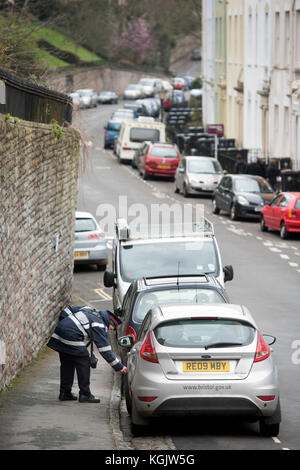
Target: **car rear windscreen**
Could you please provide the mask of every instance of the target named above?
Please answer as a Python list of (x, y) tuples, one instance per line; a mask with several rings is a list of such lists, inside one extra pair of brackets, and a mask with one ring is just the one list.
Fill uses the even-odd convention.
[[(159, 325), (154, 332), (157, 340), (161, 345), (173, 347), (191, 348), (195, 347), (204, 348), (219, 348), (245, 346), (253, 342), (256, 330), (253, 326), (245, 322), (233, 319), (211, 318), (205, 319), (191, 318), (169, 321)], [(188, 318), (188, 312), (185, 307), (185, 313)]]
[(147, 141), (156, 142), (160, 140), (160, 133), (158, 129), (144, 128), (132, 128), (130, 131), (130, 141), (135, 142), (142, 142)]
[(169, 158), (179, 158), (179, 157), (176, 150), (173, 148), (169, 147), (165, 147), (161, 146), (162, 147), (153, 147), (150, 152), (150, 156), (154, 157)]
[(76, 218), (75, 223), (75, 232), (83, 232), (96, 230), (96, 226), (94, 221), (92, 219), (86, 218)]

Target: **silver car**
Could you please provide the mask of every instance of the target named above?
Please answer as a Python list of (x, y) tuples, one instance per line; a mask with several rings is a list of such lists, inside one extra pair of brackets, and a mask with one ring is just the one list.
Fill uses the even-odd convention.
[(126, 99), (131, 100), (136, 100), (144, 97), (145, 96), (144, 93), (143, 88), (141, 85), (135, 84), (130, 84), (124, 91), (123, 97), (126, 101)]
[(185, 198), (193, 194), (213, 194), (223, 174), (223, 170), (218, 160), (214, 158), (203, 156), (186, 156), (181, 159), (180, 164), (177, 169), (175, 177), (175, 193), (182, 192)]
[(80, 89), (75, 92), (79, 95), (80, 99), (79, 106), (81, 108), (86, 108), (97, 107), (98, 103), (98, 96), (95, 90), (91, 89)]
[(99, 270), (105, 270), (108, 261), (107, 244), (104, 234), (93, 215), (87, 212), (81, 212), (77, 211), (75, 215), (75, 235), (74, 258), (74, 264), (96, 264)]
[(119, 345), (129, 348), (128, 357), (128, 375), (125, 381), (125, 393), (128, 412), (131, 416), (133, 433), (138, 433), (149, 424), (152, 418), (182, 416), (236, 416), (253, 422), (258, 420), (261, 436), (276, 436), (279, 432), (281, 416), (277, 371), (269, 346), (275, 342), (275, 338), (271, 336), (263, 336), (258, 329), (249, 311), (243, 306), (231, 304), (218, 304), (184, 305), (180, 304), (157, 307), (149, 310), (141, 327), (135, 345), (132, 334), (118, 339)]

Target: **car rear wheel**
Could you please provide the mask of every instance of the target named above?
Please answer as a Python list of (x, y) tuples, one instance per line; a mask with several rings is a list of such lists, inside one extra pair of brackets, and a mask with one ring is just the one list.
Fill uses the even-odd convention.
[(184, 184), (183, 187), (183, 194), (185, 198), (189, 197), (189, 193), (187, 189), (186, 184)]
[(233, 204), (231, 205), (230, 214), (230, 219), (234, 221), (235, 220), (237, 220), (236, 209), (236, 208), (235, 204)]
[(259, 428), (261, 436), (268, 437), (274, 437), (278, 435), (279, 433), (280, 428), (280, 424), (279, 423), (275, 424), (266, 424), (264, 420), (260, 420), (259, 424)]
[(220, 213), (220, 209), (217, 206), (216, 200), (214, 198), (212, 201), (212, 213), (214, 214), (218, 214)]
[(282, 222), (280, 228), (280, 235), (281, 239), (285, 239), (284, 240), (288, 238), (288, 232), (286, 226), (284, 222)]
[(265, 223), (264, 217), (262, 216), (261, 215), (260, 224), (260, 228), (262, 232), (266, 232), (268, 229)]

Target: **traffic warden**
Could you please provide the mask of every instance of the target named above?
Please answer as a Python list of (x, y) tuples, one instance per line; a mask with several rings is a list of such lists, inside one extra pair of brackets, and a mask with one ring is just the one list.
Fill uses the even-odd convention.
[(72, 388), (74, 380), (75, 370), (77, 374), (79, 390), (79, 402), (92, 403), (99, 403), (100, 399), (92, 394), (90, 388), (90, 357), (88, 349), (91, 339), (91, 331), (93, 341), (102, 356), (116, 372), (127, 373), (127, 367), (123, 365), (113, 352), (108, 340), (108, 331), (114, 329), (122, 322), (116, 315), (109, 311), (97, 311), (89, 307), (84, 307), (68, 306), (62, 311), (57, 325), (47, 345), (50, 348), (58, 352), (60, 359), (60, 389), (59, 400), (63, 401), (72, 400), (77, 400), (77, 396), (72, 393)]

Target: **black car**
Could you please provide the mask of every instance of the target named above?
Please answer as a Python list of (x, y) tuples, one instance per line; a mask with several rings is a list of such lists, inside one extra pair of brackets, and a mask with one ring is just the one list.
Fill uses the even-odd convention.
[(250, 218), (259, 220), (262, 208), (267, 204), (269, 204), (274, 197), (274, 193), (268, 182), (264, 178), (254, 175), (242, 174), (230, 175), (223, 176), (213, 194), (212, 201), (212, 212), (215, 214), (219, 214), (221, 210), (230, 214), (231, 220), (235, 220), (240, 217), (243, 218)]
[[(122, 318), (122, 323), (117, 330), (117, 338), (128, 335), (134, 335), (135, 341), (143, 321), (148, 311), (153, 307), (157, 305), (169, 305), (205, 303), (230, 303), (229, 299), (225, 291), (219, 283), (214, 277), (205, 275), (201, 276), (180, 276), (178, 277), (153, 277), (136, 280), (132, 282), (124, 298), (121, 309), (119, 308), (114, 312)], [(120, 347), (119, 354), (123, 363), (127, 364), (127, 351), (125, 347)]]

